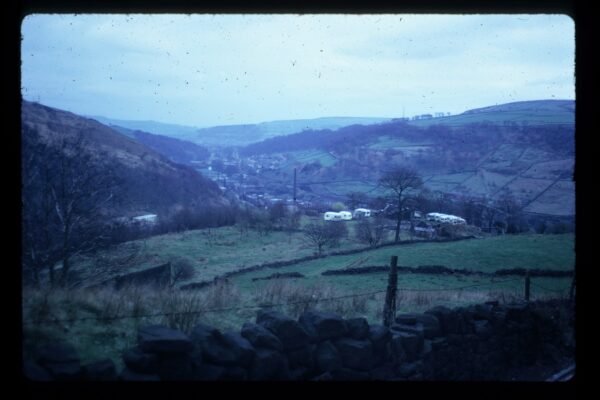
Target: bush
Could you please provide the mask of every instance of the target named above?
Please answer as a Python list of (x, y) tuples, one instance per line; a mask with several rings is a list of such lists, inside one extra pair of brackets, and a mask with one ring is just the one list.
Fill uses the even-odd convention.
[(171, 286), (173, 286), (178, 282), (187, 280), (191, 279), (195, 276), (196, 272), (194, 267), (192, 263), (186, 258), (181, 257), (177, 257), (170, 261), (171, 265)]

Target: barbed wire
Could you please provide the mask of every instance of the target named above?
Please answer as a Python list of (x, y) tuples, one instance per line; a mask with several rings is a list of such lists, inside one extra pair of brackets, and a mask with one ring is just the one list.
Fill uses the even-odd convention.
[[(57, 323), (68, 323), (91, 320), (104, 321), (108, 321), (124, 319), (133, 319), (163, 317), (178, 315), (188, 315), (237, 311), (246, 309), (269, 308), (282, 307), (305, 304), (331, 301), (359, 297), (370, 296), (387, 292), (387, 290), (379, 290), (370, 292), (354, 294), (325, 298), (312, 298), (308, 300), (275, 304), (247, 305), (232, 307), (216, 308), (191, 311), (171, 312), (166, 312), (149, 314), (131, 315), (122, 315), (118, 316), (69, 318), (65, 319), (49, 319), (33, 321), (23, 321), (24, 324)], [(430, 292), (455, 291), (484, 286), (506, 283), (522, 279), (519, 278), (495, 282), (487, 282), (459, 287), (422, 289), (416, 288), (397, 288), (396, 291)]]

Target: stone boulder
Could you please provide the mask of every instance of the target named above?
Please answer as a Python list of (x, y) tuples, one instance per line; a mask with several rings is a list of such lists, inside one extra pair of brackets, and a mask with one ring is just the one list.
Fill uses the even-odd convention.
[(338, 338), (344, 336), (348, 333), (348, 329), (344, 320), (340, 315), (334, 313), (314, 311), (307, 311), (299, 318), (299, 322), (311, 337), (317, 337), (319, 341)]
[(289, 364), (290, 369), (300, 368), (301, 367), (306, 368), (310, 370), (314, 368), (314, 353), (316, 348), (316, 344), (310, 344), (303, 347), (297, 349), (291, 350), (287, 352), (287, 357)]
[(440, 327), (440, 323), (438, 319), (435, 315), (431, 314), (413, 313), (403, 313), (405, 314), (400, 314), (396, 317), (395, 322), (403, 326), (421, 326), (420, 330), (425, 338), (431, 339), (440, 335), (441, 333)]
[(278, 312), (270, 310), (260, 310), (257, 315), (256, 322), (271, 332), (281, 341), (284, 351), (294, 350), (303, 347), (309, 343), (309, 335), (299, 322)]
[(413, 360), (417, 358), (417, 357), (423, 348), (424, 341), (422, 336), (417, 334), (410, 333), (404, 332), (398, 332), (397, 336), (400, 336), (401, 340), (402, 346), (409, 360)]
[(283, 346), (280, 340), (268, 330), (262, 326), (252, 323), (245, 323), (242, 328), (241, 335), (245, 338), (256, 348), (264, 348), (279, 351), (283, 351)]
[(161, 325), (148, 325), (139, 327), (137, 337), (139, 346), (144, 352), (155, 353), (185, 353), (191, 351), (193, 346), (188, 336), (181, 332)]
[(340, 355), (344, 366), (351, 369), (366, 371), (372, 368), (374, 363), (373, 346), (370, 340), (358, 340), (347, 338), (343, 338), (335, 341), (333, 343)]
[(256, 351), (250, 342), (240, 334), (236, 332), (228, 332), (222, 335), (221, 340), (222, 345), (230, 349), (235, 355), (236, 363), (244, 367), (249, 367), (256, 353)]
[(290, 380), (288, 363), (284, 355), (280, 352), (275, 350), (263, 348), (258, 348), (249, 371), (249, 380)]
[(382, 325), (371, 325), (369, 328), (369, 339), (373, 345), (373, 350), (377, 353), (385, 350), (386, 345), (390, 340), (392, 336), (390, 329)]
[(343, 367), (343, 362), (341, 357), (338, 351), (331, 341), (326, 341), (318, 344), (315, 353), (315, 361), (317, 370), (321, 372), (332, 371)]
[(255, 351), (249, 341), (239, 334), (232, 332), (224, 334), (212, 327), (202, 324), (198, 324), (193, 329), (191, 335), (191, 340), (194, 345), (195, 349), (192, 357), (198, 361), (198, 357), (211, 363), (224, 366), (236, 366), (240, 365), (249, 366), (252, 361)]
[(448, 308), (444, 306), (437, 306), (425, 312), (425, 314), (431, 315), (437, 318), (440, 326), (441, 334), (449, 334), (460, 333), (461, 329), (460, 317), (457, 312)]
[(144, 374), (153, 374), (157, 373), (158, 367), (158, 356), (155, 354), (143, 352), (139, 346), (137, 346), (126, 350), (123, 354), (123, 360), (126, 366), (133, 372)]
[(369, 325), (366, 318), (352, 318), (346, 320), (346, 325), (348, 329), (348, 333), (351, 338), (359, 340), (363, 340), (369, 338)]

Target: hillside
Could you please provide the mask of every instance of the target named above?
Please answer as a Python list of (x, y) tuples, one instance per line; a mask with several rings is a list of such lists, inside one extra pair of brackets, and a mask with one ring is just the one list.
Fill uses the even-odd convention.
[(391, 120), (387, 118), (365, 117), (326, 117), (311, 119), (285, 120), (271, 121), (254, 124), (241, 124), (216, 126), (201, 128), (151, 121), (122, 120), (98, 116), (88, 116), (128, 136), (133, 137), (133, 131), (141, 131), (157, 135), (166, 136), (202, 145), (217, 146), (242, 146), (252, 143), (259, 142), (266, 139), (282, 135), (286, 135), (310, 129), (337, 129), (341, 127), (356, 124), (373, 124)]
[[(411, 165), (420, 172), (428, 188), (442, 192), (479, 198), (495, 198), (509, 192), (519, 200), (527, 212), (560, 216), (574, 215), (574, 186), (572, 180), (574, 164), (574, 146), (573, 101), (537, 101), (515, 103), (472, 110), (461, 116), (438, 118), (420, 121), (394, 121), (364, 126), (358, 125), (344, 127), (336, 130), (310, 130), (290, 135), (274, 137), (242, 148), (240, 154), (255, 163), (271, 160), (281, 168), (276, 171), (265, 169), (260, 179), (270, 182), (270, 187), (283, 187), (291, 182), (294, 167), (299, 170), (298, 183), (303, 195), (313, 198), (344, 200), (346, 194), (353, 191), (367, 192), (374, 196), (383, 194), (376, 184), (380, 171), (393, 164)], [(452, 118), (457, 122), (453, 125), (438, 123)]]
[(287, 120), (266, 122), (255, 124), (232, 125), (220, 126), (199, 129), (193, 139), (188, 139), (200, 144), (228, 146), (241, 146), (275, 137), (313, 129), (337, 129), (344, 126), (359, 124), (369, 125), (390, 120), (386, 118), (352, 117), (324, 117), (313, 119)]
[[(67, 112), (38, 104), (25, 101), (22, 104), (22, 153), (24, 158), (37, 146), (41, 145), (49, 149), (56, 148), (65, 140), (84, 139), (82, 151), (92, 156), (93, 164), (89, 167), (95, 169), (99, 175), (108, 170), (114, 171), (121, 183), (118, 195), (118, 207), (111, 212), (116, 215), (137, 212), (149, 212), (160, 213), (176, 205), (218, 205), (227, 203), (217, 185), (193, 169), (173, 162), (150, 148), (96, 121)], [(45, 159), (38, 159), (36, 163), (43, 163)]]
[(154, 121), (148, 121), (126, 120), (109, 118), (102, 116), (87, 116), (88, 118), (92, 118), (106, 125), (120, 127), (133, 131), (138, 130), (155, 134), (167, 136), (182, 139), (188, 139), (195, 134), (197, 128), (183, 125), (165, 123)]
[(167, 157), (174, 162), (182, 164), (192, 164), (195, 162), (203, 161), (209, 158), (210, 154), (209, 150), (204, 147), (189, 141), (167, 136), (149, 133), (139, 130), (133, 130), (116, 125), (109, 125), (110, 128), (143, 144), (161, 154)]
[(546, 125), (563, 124), (574, 124), (574, 116), (575, 102), (572, 100), (538, 100), (534, 101), (523, 101), (503, 104), (469, 110), (457, 115), (444, 117), (408, 121), (410, 125), (425, 127), (437, 124), (444, 124), (450, 126), (462, 126), (472, 123), (489, 123), (501, 125), (510, 124)]

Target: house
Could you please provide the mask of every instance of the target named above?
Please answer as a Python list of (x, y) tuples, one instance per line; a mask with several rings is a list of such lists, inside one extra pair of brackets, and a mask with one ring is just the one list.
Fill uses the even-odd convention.
[(354, 210), (353, 214), (353, 218), (371, 217), (371, 210), (369, 209), (362, 208), (358, 208)]

